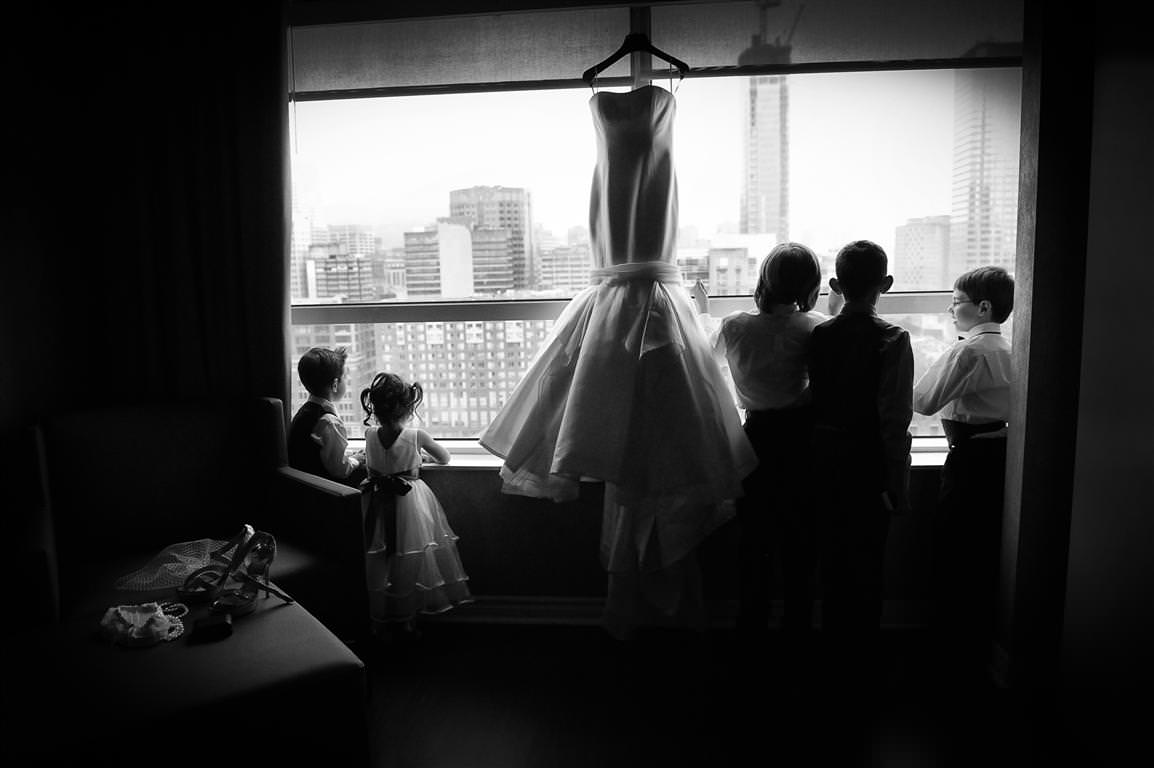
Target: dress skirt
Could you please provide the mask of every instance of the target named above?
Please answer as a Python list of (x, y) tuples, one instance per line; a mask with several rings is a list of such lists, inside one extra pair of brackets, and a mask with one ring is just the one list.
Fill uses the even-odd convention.
[[(709, 533), (734, 515), (732, 500), (742, 495), (742, 479), (756, 466), (756, 457), (742, 428), (737, 410), (675, 266), (664, 262), (638, 262), (597, 270), (598, 283), (583, 290), (566, 307), (517, 388), (479, 440), (487, 450), (505, 459), (501, 472), (504, 492), (564, 501), (576, 498), (582, 479), (607, 482), (601, 553), (608, 572), (668, 570), (692, 552)], [(666, 599), (665, 615), (677, 609)]]
[[(394, 622), (411, 620), (419, 613), (432, 614), (445, 612), (457, 605), (473, 602), (465, 572), (458, 554), (456, 535), (450, 527), (436, 496), (423, 480), (411, 478), (411, 492), (400, 496), (376, 490), (369, 484), (362, 486), (362, 503), (372, 525), (366, 560), (367, 579), (369, 584), (371, 614), (375, 622)], [(395, 535), (388, 523), (395, 504)], [(389, 534), (393, 534), (395, 541), (389, 542)]]

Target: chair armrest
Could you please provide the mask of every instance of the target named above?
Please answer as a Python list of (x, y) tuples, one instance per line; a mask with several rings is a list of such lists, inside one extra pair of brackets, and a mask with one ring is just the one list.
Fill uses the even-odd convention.
[(322, 477), (288, 467), (278, 467), (272, 479), (272, 505), (264, 510), (261, 525), (271, 532), (317, 553), (340, 562), (356, 563), (358, 567), (362, 567), (365, 548), (364, 528), (360, 491)]

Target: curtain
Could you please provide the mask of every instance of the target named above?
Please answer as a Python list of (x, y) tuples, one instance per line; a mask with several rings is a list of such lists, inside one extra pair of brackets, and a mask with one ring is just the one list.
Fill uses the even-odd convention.
[[(9, 616), (41, 615), (50, 603), (51, 534), (42, 515), (31, 426), (48, 412), (154, 400), (217, 398), (223, 403), (254, 394), (288, 399), (288, 177), (286, 23), (280, 2), (245, 4), (212, 1), (193, 5), (120, 4), (110, 8), (28, 3), (6, 13), (6, 45), (0, 50), (6, 75), (5, 182), (0, 193), (0, 221), (6, 234), (0, 250), (0, 340), (6, 356), (0, 376), (0, 462), (6, 481), (0, 500), (7, 521), (5, 539), (16, 544), (15, 570), (29, 576)], [(140, 450), (156, 450), (180, 435), (140, 434)]]
[[(128, 162), (134, 176), (128, 191), (133, 205), (124, 243), (132, 273), (125, 284), (140, 288), (136, 302), (123, 296), (124, 323), (135, 329), (149, 367), (142, 371), (148, 388), (159, 394), (220, 396), (269, 395), (288, 401), (288, 248), (287, 97), (284, 16), (275, 3), (208, 5), (209, 10), (189, 11), (190, 22), (153, 35), (135, 71), (144, 74), (151, 92), (140, 92), (127, 112), (137, 118), (124, 132)], [(158, 65), (160, 74), (141, 71)]]

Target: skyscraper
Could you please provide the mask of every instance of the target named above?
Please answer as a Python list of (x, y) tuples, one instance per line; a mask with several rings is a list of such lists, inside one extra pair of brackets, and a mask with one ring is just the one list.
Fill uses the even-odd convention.
[(496, 186), (476, 186), (464, 189), (450, 191), (450, 216), (455, 217), (469, 217), (475, 227), (509, 230), (509, 252), (512, 260), (513, 278), (513, 288), (517, 290), (534, 289), (538, 277), (533, 240), (533, 225), (530, 193), (527, 189)]
[[(974, 69), (955, 71), (954, 148), (949, 273), (955, 276), (978, 266), (994, 265), (1013, 270), (1016, 248), (1017, 202), (1019, 162), (1021, 74), (1018, 69)], [(1017, 44), (981, 44), (970, 54), (993, 55), (990, 46), (1007, 47), (1006, 55), (1021, 53)]]
[(896, 228), (892, 270), (895, 290), (941, 290), (952, 285), (953, 278), (947, 273), (951, 222), (949, 216), (932, 216), (912, 219)]
[(370, 226), (361, 224), (331, 224), (327, 226), (328, 234), (328, 241), (342, 244), (349, 255), (370, 257), (374, 255), (378, 248), (377, 239)]
[[(352, 303), (373, 301), (375, 297), (371, 260), (366, 257), (348, 255), (344, 244), (327, 243), (310, 246), (305, 271), (309, 303)], [(292, 362), (294, 371), (303, 353), (313, 346), (344, 347), (347, 352), (345, 368), (349, 381), (349, 392), (354, 393), (369, 383), (377, 368), (377, 346), (374, 325), (367, 323), (328, 325), (293, 325), (292, 330), (294, 352)], [(334, 405), (350, 436), (358, 437), (363, 434), (362, 413), (354, 395), (338, 400)], [(298, 379), (294, 379), (294, 403), (303, 403), (309, 394)]]
[(471, 231), (473, 283), (475, 294), (497, 295), (506, 293), (514, 287), (514, 271), (511, 256), (510, 234), (507, 228), (474, 226)]
[(365, 257), (349, 255), (342, 244), (331, 243), (310, 246), (306, 267), (307, 290), (310, 298), (327, 299), (333, 302), (351, 303), (370, 302), (375, 300), (375, 294), (371, 260)]
[(405, 280), (409, 297), (444, 297), (461, 298), (471, 296), (474, 292), (473, 284), (472, 241), (470, 229), (466, 224), (450, 219), (441, 218), (422, 232), (404, 232)]
[(590, 275), (593, 267), (591, 251), (587, 242), (574, 245), (564, 246), (560, 245), (542, 250), (540, 287), (562, 291), (566, 293), (575, 293), (590, 284)]
[[(743, 98), (743, 127), (744, 175), (741, 201), (740, 228), (741, 233), (773, 233), (779, 243), (789, 239), (789, 119), (788, 83), (785, 75), (758, 75), (750, 78), (748, 88)], [(751, 46), (741, 53), (738, 60), (739, 66), (789, 64), (791, 49), (788, 39), (783, 44), (778, 37), (771, 43), (767, 42), (766, 9), (769, 4), (763, 3), (760, 9), (761, 33), (753, 36)]]

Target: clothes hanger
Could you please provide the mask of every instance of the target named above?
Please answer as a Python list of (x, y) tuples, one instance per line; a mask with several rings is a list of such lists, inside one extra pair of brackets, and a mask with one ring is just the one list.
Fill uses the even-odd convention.
[(625, 38), (621, 46), (611, 55), (597, 64), (583, 72), (582, 79), (591, 87), (596, 76), (627, 54), (635, 52), (643, 52), (648, 53), (670, 64), (679, 71), (679, 84), (684, 78), (685, 74), (689, 69), (689, 65), (654, 46), (647, 35), (639, 33), (629, 33)]

